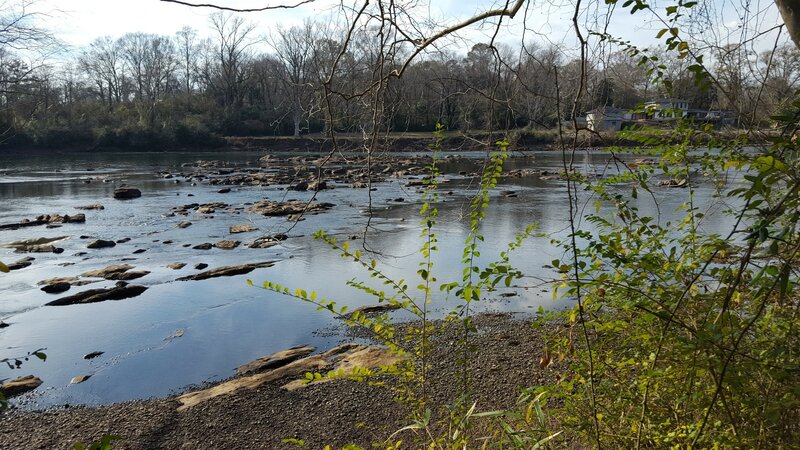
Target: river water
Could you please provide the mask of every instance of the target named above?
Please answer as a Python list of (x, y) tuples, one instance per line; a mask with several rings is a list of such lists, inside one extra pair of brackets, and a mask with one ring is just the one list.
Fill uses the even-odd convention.
[[(264, 217), (247, 212), (215, 214), (213, 218), (170, 216), (171, 209), (189, 203), (223, 202), (236, 206), (260, 200), (310, 199), (312, 192), (287, 192), (286, 186), (234, 187), (230, 193), (218, 193), (220, 186), (163, 178), (162, 171), (180, 172), (181, 164), (199, 160), (221, 160), (234, 167), (256, 162), (263, 153), (224, 153), (81, 153), (46, 155), (0, 155), (0, 223), (11, 223), (42, 214), (86, 214), (86, 224), (66, 224), (60, 228), (31, 227), (0, 231), (0, 243), (19, 239), (66, 236), (63, 254), (37, 253), (32, 266), (0, 275), (0, 318), (10, 326), (0, 329), (0, 359), (24, 355), (29, 351), (45, 347), (46, 362), (32, 358), (16, 370), (0, 366), (0, 380), (34, 373), (45, 382), (36, 390), (13, 400), (18, 407), (37, 408), (68, 404), (101, 404), (166, 395), (197, 385), (230, 377), (236, 367), (255, 358), (299, 344), (328, 348), (343, 339), (335, 333), (318, 332), (338, 325), (337, 320), (307, 304), (246, 284), (249, 278), (257, 285), (266, 280), (304, 289), (351, 307), (375, 303), (374, 299), (346, 285), (347, 279), (368, 277), (357, 266), (310, 236), (321, 228), (341, 240), (353, 235), (361, 236), (370, 217), (368, 191), (343, 185), (317, 193), (316, 200), (337, 205), (332, 209), (295, 224), (282, 217)], [(527, 275), (511, 289), (501, 289), (479, 302), (478, 309), (519, 312), (566, 307), (571, 299), (553, 299), (552, 288), (540, 282), (558, 276), (544, 265), (565, 255), (549, 241), (567, 230), (566, 185), (562, 180), (528, 176), (503, 178), (492, 194), (491, 209), (481, 231), (485, 237), (480, 263), (489, 263), (527, 224), (536, 223), (543, 236), (528, 239), (511, 260)], [(372, 215), (366, 244), (389, 276), (406, 279), (413, 287), (420, 255), (419, 192), (407, 187), (408, 179), (389, 179), (372, 192)], [(475, 153), (453, 162), (445, 159), (439, 219), (436, 225), (440, 251), (435, 255), (435, 274), (441, 282), (460, 279), (463, 242), (468, 232), (467, 206), (479, 180), (458, 174), (479, 169), (483, 155)], [(133, 282), (150, 288), (140, 296), (126, 300), (58, 307), (44, 305), (58, 297), (39, 290), (38, 281), (53, 277), (72, 276), (121, 262), (152, 273)], [(178, 277), (197, 273), (193, 265), (206, 262), (210, 268), (274, 260), (276, 265), (240, 276), (194, 281), (174, 281)], [(665, 221), (680, 215), (676, 210), (689, 194), (685, 189), (657, 189), (658, 211), (651, 197), (639, 196), (640, 209)], [(193, 245), (225, 239), (251, 240), (258, 236), (288, 231), (289, 239), (270, 249), (194, 250)], [(559, 171), (562, 163), (559, 153), (537, 151), (511, 157), (506, 167)], [(610, 171), (607, 154), (586, 152), (578, 154), (577, 170), (588, 173)], [(141, 188), (142, 198), (126, 201), (113, 200), (112, 191), (123, 182)], [(88, 250), (82, 237), (129, 241), (108, 249)], [(714, 188), (710, 182), (699, 182), (696, 203), (718, 206), (712, 199)], [(706, 232), (723, 232), (727, 221), (709, 213), (703, 225)], [(257, 232), (231, 236), (227, 230), (233, 224), (250, 224), (259, 228)], [(26, 256), (1, 248), (0, 261), (9, 263)], [(65, 295), (92, 288), (113, 286), (113, 280), (70, 289)], [(454, 300), (441, 297), (433, 305), (440, 312), (455, 306)], [(105, 210), (79, 212), (75, 207), (100, 202)], [(588, 193), (581, 192), (581, 205), (594, 212)], [(92, 377), (81, 384), (69, 384), (72, 377), (86, 374)], [(165, 267), (174, 261), (188, 264), (179, 271)], [(86, 361), (84, 354), (102, 350), (102, 356)], [(188, 218), (194, 225), (182, 230), (176, 224)], [(517, 197), (500, 196), (501, 190), (516, 190)]]

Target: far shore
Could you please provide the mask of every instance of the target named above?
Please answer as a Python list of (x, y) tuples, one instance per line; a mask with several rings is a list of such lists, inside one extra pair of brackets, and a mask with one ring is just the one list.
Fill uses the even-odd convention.
[[(299, 136), (224, 136), (219, 141), (225, 143), (219, 146), (189, 146), (178, 144), (155, 143), (149, 146), (127, 147), (105, 147), (89, 145), (66, 145), (62, 147), (21, 146), (17, 147), (0, 145), (0, 154), (100, 153), (105, 152), (138, 153), (165, 152), (169, 153), (192, 152), (224, 152), (235, 151), (272, 152), (326, 152), (334, 150), (349, 152), (363, 151), (371, 142), (360, 133), (337, 133), (334, 140), (321, 133), (313, 133)], [(625, 138), (615, 131), (592, 132), (587, 130), (580, 130), (576, 139), (573, 130), (564, 130), (561, 138), (557, 130), (544, 129), (529, 131), (512, 130), (507, 136), (501, 133), (476, 133), (445, 132), (441, 148), (446, 151), (481, 151), (504, 137), (510, 141), (512, 150), (520, 151), (531, 150), (558, 150), (563, 147), (572, 148), (574, 143), (580, 149), (638, 146), (637, 142)], [(434, 138), (433, 132), (394, 132), (381, 134), (377, 139), (379, 148), (394, 152), (423, 152), (429, 150)], [(694, 143), (701, 145), (717, 140), (731, 140), (742, 137), (740, 130), (718, 130)], [(768, 138), (775, 134), (775, 130), (766, 130), (762, 133), (748, 135), (749, 145), (762, 145), (768, 143)]]

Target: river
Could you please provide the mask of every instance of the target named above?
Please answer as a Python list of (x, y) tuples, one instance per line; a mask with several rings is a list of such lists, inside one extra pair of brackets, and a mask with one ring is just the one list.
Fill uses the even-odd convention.
[[(166, 395), (197, 385), (227, 378), (237, 366), (261, 356), (301, 343), (327, 348), (341, 341), (336, 319), (307, 304), (246, 284), (271, 280), (293, 288), (299, 287), (351, 307), (375, 303), (374, 299), (344, 284), (354, 277), (367, 278), (365, 272), (310, 236), (320, 228), (340, 239), (362, 234), (369, 218), (367, 245), (389, 277), (405, 278), (413, 287), (420, 255), (419, 192), (407, 186), (407, 178), (391, 178), (374, 186), (370, 220), (368, 191), (343, 185), (315, 194), (318, 201), (334, 203), (336, 207), (295, 224), (284, 217), (265, 217), (244, 211), (216, 213), (213, 218), (172, 216), (173, 209), (188, 203), (224, 202), (236, 206), (260, 200), (308, 200), (314, 193), (287, 191), (285, 185), (233, 187), (229, 194), (206, 182), (188, 183), (179, 176), (164, 178), (164, 173), (181, 173), (183, 164), (199, 160), (220, 160), (230, 167), (249, 167), (264, 153), (222, 153), (69, 153), (49, 155), (0, 155), (0, 223), (11, 223), (43, 214), (85, 212), (87, 222), (48, 229), (42, 226), (0, 231), (0, 243), (19, 239), (66, 236), (61, 254), (37, 253), (31, 266), (0, 276), (0, 318), (10, 326), (0, 329), (0, 360), (45, 347), (46, 362), (32, 358), (16, 370), (0, 366), (0, 380), (33, 373), (45, 382), (36, 390), (13, 400), (18, 407), (41, 408), (69, 404), (102, 404)], [(476, 308), (522, 313), (568, 306), (571, 299), (553, 299), (552, 288), (540, 282), (558, 276), (544, 265), (565, 255), (549, 243), (552, 237), (563, 236), (568, 226), (565, 182), (556, 177), (529, 176), (503, 178), (492, 194), (491, 208), (480, 232), (485, 236), (480, 263), (491, 262), (514, 236), (532, 222), (543, 235), (528, 239), (511, 260), (527, 275), (514, 286), (485, 296)], [(468, 232), (467, 208), (479, 180), (459, 173), (478, 170), (483, 155), (475, 153), (453, 160), (444, 159), (439, 218), (435, 226), (440, 250), (435, 257), (435, 274), (441, 282), (460, 279), (463, 242)], [(85, 289), (112, 286), (115, 282), (106, 280), (56, 295), (40, 292), (39, 280), (69, 276), (124, 262), (151, 273), (133, 283), (149, 287), (142, 295), (127, 300), (68, 306), (43, 306), (50, 300)], [(192, 266), (203, 262), (213, 267), (274, 260), (277, 264), (245, 275), (196, 281), (174, 281), (177, 277), (198, 273)], [(269, 249), (195, 250), (192, 245), (224, 239), (247, 239), (286, 231), (290, 238)], [(688, 190), (663, 188), (654, 192), (660, 208), (656, 211), (652, 197), (638, 196), (642, 212), (661, 215), (662, 222), (681, 215), (675, 211), (686, 199)], [(562, 160), (557, 152), (533, 151), (510, 158), (507, 169), (526, 168), (558, 173)], [(613, 170), (605, 153), (580, 152), (575, 167), (586, 174)], [(141, 189), (143, 197), (125, 201), (112, 199), (112, 191), (123, 182)], [(696, 190), (697, 204), (714, 205), (712, 183), (700, 181)], [(82, 237), (128, 241), (107, 249), (88, 250)], [(703, 225), (706, 232), (722, 232), (727, 221), (708, 215)], [(232, 237), (228, 230), (234, 224), (251, 224), (260, 230)], [(8, 264), (26, 256), (2, 247), (0, 260)], [(439, 295), (434, 306), (440, 313), (454, 307), (454, 301)], [(582, 208), (594, 212), (588, 193), (580, 192)], [(104, 210), (78, 211), (76, 206), (101, 203)], [(92, 377), (80, 384), (70, 384), (70, 378), (84, 374)], [(165, 267), (174, 261), (188, 264), (178, 271)], [(101, 350), (102, 355), (86, 361), (84, 354)], [(189, 219), (193, 225), (182, 230), (175, 225)], [(510, 196), (500, 194), (503, 190), (516, 192)]]

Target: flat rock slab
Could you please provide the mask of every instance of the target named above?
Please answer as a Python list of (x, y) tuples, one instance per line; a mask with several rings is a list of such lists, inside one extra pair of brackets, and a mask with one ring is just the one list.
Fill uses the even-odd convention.
[(0, 247), (5, 248), (12, 248), (19, 252), (40, 252), (39, 248), (48, 247), (51, 249), (55, 248), (52, 244), (68, 239), (68, 236), (58, 236), (60, 237), (46, 238), (47, 237), (18, 240), (0, 244)]
[(275, 369), (312, 353), (316, 350), (314, 347), (304, 346), (298, 346), (274, 353), (268, 356), (261, 357), (246, 364), (239, 366), (236, 370), (237, 375), (241, 375)]
[(70, 305), (94, 303), (111, 300), (121, 300), (138, 296), (149, 288), (137, 285), (126, 285), (105, 289), (93, 289), (81, 292), (67, 297), (63, 297), (47, 303), (46, 306), (65, 306)]
[(41, 286), (62, 283), (68, 283), (72, 286), (81, 286), (85, 285), (99, 282), (99, 280), (83, 280), (76, 277), (56, 277), (37, 282), (37, 285)]
[(279, 202), (265, 201), (261, 201), (246, 209), (248, 211), (267, 216), (286, 216), (307, 213), (323, 211), (331, 208), (336, 205), (329, 203), (323, 203), (299, 201)]
[(75, 208), (81, 210), (104, 210), (104, 206), (102, 204), (97, 203), (93, 204), (80, 206), (76, 206)]
[(347, 316), (352, 317), (357, 313), (364, 314), (374, 314), (384, 312), (393, 311), (401, 308), (400, 305), (386, 303), (384, 304), (380, 304), (368, 305), (357, 308), (348, 313)]
[[(181, 395), (177, 399), (181, 405), (176, 410), (184, 411), (196, 405), (213, 398), (230, 394), (243, 389), (253, 389), (263, 384), (289, 377), (298, 377), (309, 372), (318, 372), (329, 369), (351, 373), (357, 368), (378, 368), (396, 364), (401, 358), (388, 350), (377, 347), (369, 347), (356, 344), (347, 343), (323, 353), (307, 356), (287, 362), (281, 360), (284, 356), (297, 358), (300, 354), (307, 353), (310, 347), (296, 347), (271, 355), (263, 360), (269, 365), (269, 359), (275, 356), (277, 361), (283, 364), (279, 367), (252, 375), (243, 376), (217, 385), (210, 388)], [(308, 384), (304, 379), (300, 379), (283, 386), (284, 389), (291, 390), (300, 389)], [(238, 371), (249, 366), (245, 365), (237, 369), (237, 373), (246, 373)], [(257, 366), (259, 360), (252, 362)]]
[(89, 375), (83, 374), (85, 375), (79, 375), (74, 377), (70, 380), (70, 384), (79, 384), (84, 382), (88, 380), (93, 375)]
[(241, 233), (250, 232), (258, 230), (258, 228), (250, 225), (245, 224), (241, 224), (239, 225), (234, 225), (229, 228), (230, 233), (233, 234)]
[(240, 275), (249, 273), (258, 268), (265, 268), (273, 266), (275, 262), (263, 262), (259, 263), (246, 264), (235, 266), (226, 266), (199, 273), (194, 275), (179, 278), (175, 281), (196, 281), (219, 277)]
[(6, 397), (10, 397), (22, 394), (37, 388), (44, 382), (40, 379), (32, 375), (28, 375), (0, 384), (0, 390)]
[(166, 266), (168, 268), (174, 270), (179, 270), (185, 267), (188, 264), (184, 263), (177, 262), (175, 263), (171, 263)]
[(99, 278), (112, 279), (108, 277), (114, 276), (118, 274), (126, 272), (129, 270), (134, 268), (133, 266), (126, 264), (120, 265), (113, 265), (105, 267), (105, 268), (92, 271), (88, 271), (81, 274), (82, 277), (95, 277)]

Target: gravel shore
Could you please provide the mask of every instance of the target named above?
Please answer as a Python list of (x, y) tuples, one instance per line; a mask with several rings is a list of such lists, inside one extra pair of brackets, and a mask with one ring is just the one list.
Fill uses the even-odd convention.
[[(282, 449), (295, 447), (280, 441), (287, 438), (303, 439), (310, 449), (322, 448), (325, 443), (339, 449), (343, 444), (354, 443), (367, 447), (388, 437), (391, 433), (408, 424), (407, 407), (393, 400), (391, 391), (387, 388), (348, 380), (337, 380), (290, 392), (280, 388), (281, 382), (268, 384), (212, 399), (183, 412), (178, 412), (175, 397), (139, 401), (96, 407), (75, 407), (37, 412), (13, 411), (0, 415), (0, 449), (72, 449), (76, 442), (90, 442), (108, 434), (120, 436), (113, 449)], [(537, 363), (544, 349), (539, 332), (532, 330), (528, 322), (509, 315), (492, 313), (478, 315), (475, 320), (478, 332), (475, 337), (476, 351), (472, 360), (474, 397), (480, 410), (513, 407), (521, 388), (551, 382), (561, 373), (556, 367), (541, 369)], [(455, 334), (447, 332), (436, 338), (430, 380), (435, 404), (451, 403), (457, 391), (460, 370), (452, 351)]]

